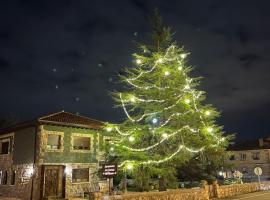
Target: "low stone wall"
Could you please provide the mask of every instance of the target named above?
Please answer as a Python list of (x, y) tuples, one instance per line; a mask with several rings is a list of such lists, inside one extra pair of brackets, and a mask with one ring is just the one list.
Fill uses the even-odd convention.
[(270, 188), (270, 182), (262, 182), (260, 187), (259, 183), (256, 182), (256, 183), (235, 184), (234, 185), (218, 186), (217, 184), (213, 184), (213, 189), (216, 190), (216, 197), (221, 198), (229, 197), (234, 196), (241, 194), (249, 193), (254, 192), (261, 190), (269, 190)]
[[(253, 183), (239, 184), (220, 186), (215, 182), (211, 185), (206, 185), (205, 182), (202, 182), (202, 188), (186, 189), (178, 189), (170, 190), (162, 192), (148, 192), (126, 193), (128, 194), (110, 196), (105, 199), (112, 200), (169, 200), (208, 200), (212, 198), (224, 198), (247, 193), (255, 192), (261, 190), (270, 190), (270, 182), (262, 182), (260, 187), (259, 183)], [(93, 193), (89, 195), (91, 200), (102, 200), (103, 198), (102, 193)]]
[(207, 190), (200, 188), (196, 189), (180, 189), (170, 190), (162, 192), (146, 192), (122, 195), (120, 196), (110, 196), (109, 200), (120, 200), (118, 199), (125, 200), (142, 200), (140, 199), (149, 200), (208, 200), (209, 198), (209, 196)]

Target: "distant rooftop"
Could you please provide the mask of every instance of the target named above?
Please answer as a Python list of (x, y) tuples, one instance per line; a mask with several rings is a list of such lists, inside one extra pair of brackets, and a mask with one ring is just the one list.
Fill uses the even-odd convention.
[(233, 144), (229, 146), (228, 150), (235, 151), (248, 150), (265, 149), (270, 149), (270, 137), (265, 137), (267, 138), (262, 138), (255, 140), (251, 140), (243, 142)]
[(33, 126), (38, 125), (48, 124), (49, 125), (56, 125), (73, 127), (82, 128), (97, 129), (101, 129), (104, 124), (105, 123), (91, 118), (90, 118), (63, 111), (58, 112), (54, 113), (44, 116), (40, 117), (34, 120), (25, 122), (19, 123), (7, 128), (0, 130), (0, 134), (15, 130), (15, 129), (19, 129)]

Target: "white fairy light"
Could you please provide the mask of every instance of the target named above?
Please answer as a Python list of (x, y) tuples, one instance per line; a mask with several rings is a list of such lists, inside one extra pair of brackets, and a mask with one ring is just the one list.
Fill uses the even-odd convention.
[(133, 165), (130, 163), (129, 164), (128, 163), (126, 167), (128, 170), (132, 170), (133, 169)]
[(161, 59), (160, 57), (157, 61), (158, 63), (162, 63), (163, 61), (162, 57)]
[(187, 57), (187, 54), (182, 54), (179, 56), (183, 59)]
[(190, 99), (188, 99), (188, 98), (184, 100), (186, 104), (189, 104), (191, 102)]
[(207, 116), (208, 116), (212, 113), (208, 110), (207, 111), (206, 110), (204, 114)]
[(158, 120), (157, 118), (153, 118), (152, 121), (153, 124), (155, 124), (159, 121)]
[(135, 103), (136, 101), (136, 99), (133, 95), (130, 99), (131, 102)]
[(182, 71), (183, 67), (181, 66), (179, 66), (178, 69), (180, 71)]
[(137, 64), (141, 64), (142, 62), (142, 60), (141, 59), (137, 59), (136, 62)]
[(170, 72), (169, 71), (165, 71), (164, 75), (167, 76), (171, 75), (170, 74)]
[(136, 139), (132, 136), (131, 136), (127, 139), (131, 142), (132, 142)]
[(167, 138), (168, 136), (168, 134), (167, 133), (163, 133), (162, 136), (163, 138)]
[(114, 148), (112, 147), (111, 146), (110, 151), (114, 151)]
[(207, 129), (207, 132), (212, 133), (213, 132), (213, 128), (211, 127), (207, 127), (206, 131)]
[(188, 84), (184, 86), (184, 89), (188, 90), (189, 88), (190, 90), (190, 86)]
[(111, 132), (112, 131), (112, 127), (107, 127), (106, 130), (107, 132)]

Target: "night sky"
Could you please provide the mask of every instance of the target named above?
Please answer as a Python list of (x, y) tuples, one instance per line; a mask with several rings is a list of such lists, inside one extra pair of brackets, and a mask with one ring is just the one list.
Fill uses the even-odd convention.
[(120, 87), (117, 81), (117, 76), (123, 66), (132, 66), (132, 59), (131, 55), (136, 49), (133, 41), (147, 41), (147, 35), (150, 30), (147, 16), (157, 6), (166, 24), (173, 27), (176, 32), (176, 40), (190, 52), (189, 63), (195, 67), (193, 74), (203, 76), (201, 88), (207, 92), (207, 103), (211, 103), (221, 111), (222, 116), (217, 123), (224, 125), (226, 132), (237, 133), (239, 139), (256, 138), (262, 136), (270, 135), (269, 115), (270, 111), (270, 17), (268, 1), (241, 0), (237, 1), (226, 0), (222, 1), (210, 0), (199, 1), (163, 0), (124, 0), (120, 1), (90, 0), (45, 0), (26, 0), (14, 1), (10, 0), (0, 2), (0, 117), (15, 116), (21, 121), (27, 120), (53, 112), (63, 110), (76, 113), (105, 121), (118, 122), (122, 120), (124, 116), (123, 110), (113, 108), (113, 102), (108, 92)]

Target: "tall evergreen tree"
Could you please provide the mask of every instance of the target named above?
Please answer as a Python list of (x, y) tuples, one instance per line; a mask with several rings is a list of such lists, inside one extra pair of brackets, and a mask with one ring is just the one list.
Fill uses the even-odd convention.
[(147, 45), (143, 44), (139, 44), (139, 52), (133, 54), (133, 67), (125, 69), (126, 74), (119, 77), (126, 89), (124, 91), (114, 92), (113, 96), (117, 104), (122, 107), (126, 115), (126, 120), (119, 124), (108, 124), (105, 129), (114, 134), (115, 140), (110, 143), (109, 154), (116, 158), (120, 168), (127, 169), (134, 168), (141, 173), (150, 169), (149, 176), (153, 174), (168, 174), (176, 162), (186, 161), (194, 156), (194, 154), (202, 152), (207, 149), (215, 149), (227, 147), (227, 138), (223, 136), (222, 127), (215, 124), (215, 120), (219, 116), (219, 112), (209, 104), (205, 104), (205, 92), (197, 89), (200, 78), (193, 78), (189, 75), (192, 69), (187, 63), (188, 53), (174, 41), (172, 41), (172, 36), (171, 29), (162, 26), (162, 20), (157, 14), (152, 18), (153, 32), (151, 36), (153, 43)]

